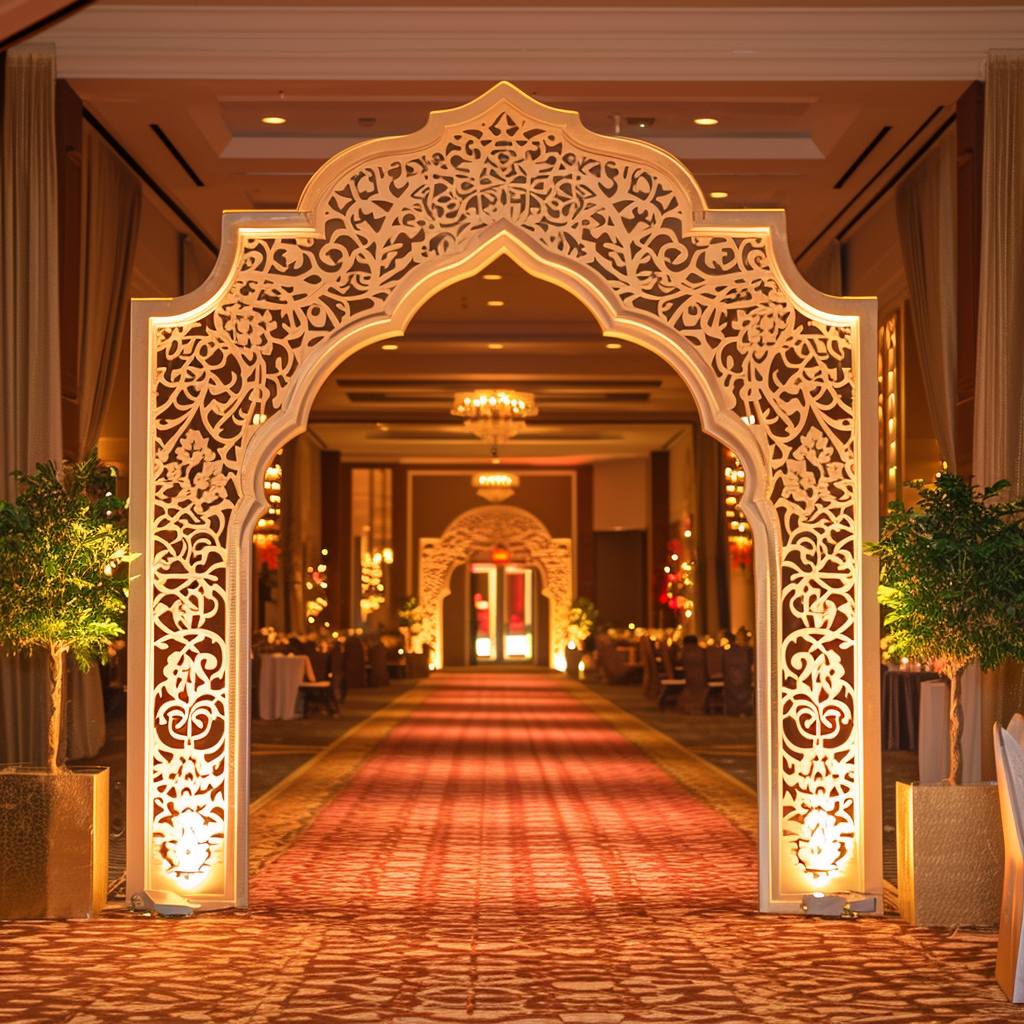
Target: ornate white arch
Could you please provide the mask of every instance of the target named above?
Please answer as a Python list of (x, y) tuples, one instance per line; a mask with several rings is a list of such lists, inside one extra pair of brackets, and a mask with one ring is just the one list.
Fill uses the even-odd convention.
[(572, 542), (568, 539), (553, 539), (543, 523), (527, 510), (511, 505), (475, 507), (459, 515), (448, 525), (440, 538), (421, 538), (419, 557), (419, 596), (424, 612), (422, 640), (431, 646), (443, 666), (442, 608), (444, 599), (450, 594), (450, 583), (454, 568), (470, 560), (475, 552), (503, 544), (509, 551), (513, 562), (533, 565), (541, 571), (542, 593), (549, 601), (549, 665), (555, 665), (558, 654), (564, 651), (567, 641), (568, 616), (573, 598)]
[(588, 305), (606, 332), (651, 348), (672, 365), (692, 390), (706, 430), (738, 452), (748, 473), (744, 504), (756, 548), (761, 909), (794, 912), (807, 890), (881, 890), (875, 579), (861, 549), (877, 527), (875, 301), (824, 297), (803, 282), (790, 261), (781, 211), (709, 211), (692, 177), (673, 157), (640, 141), (594, 135), (574, 115), (543, 106), (506, 83), (464, 107), (434, 114), (420, 133), (353, 146), (328, 162), (311, 180), (295, 212), (225, 213), (221, 254), (209, 281), (188, 297), (135, 302), (133, 315), (131, 544), (142, 556), (130, 604), (129, 887), (185, 891), (208, 907), (246, 903), (250, 534), (260, 512), (262, 471), (280, 445), (303, 429), (313, 397), (336, 363), (366, 344), (400, 333), (429, 296), (507, 253), (533, 273), (566, 288)]

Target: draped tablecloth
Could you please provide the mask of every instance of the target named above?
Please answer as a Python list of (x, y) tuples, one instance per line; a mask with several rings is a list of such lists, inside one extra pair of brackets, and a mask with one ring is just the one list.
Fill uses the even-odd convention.
[(296, 718), (296, 706), (299, 689), (304, 680), (312, 683), (316, 680), (309, 657), (305, 655), (265, 654), (260, 656), (259, 679), (259, 717), (264, 720), (277, 719), (288, 720)]
[(935, 672), (917, 672), (887, 669), (883, 667), (881, 682), (881, 715), (883, 750), (918, 750), (918, 732), (921, 686), (922, 682), (939, 678)]

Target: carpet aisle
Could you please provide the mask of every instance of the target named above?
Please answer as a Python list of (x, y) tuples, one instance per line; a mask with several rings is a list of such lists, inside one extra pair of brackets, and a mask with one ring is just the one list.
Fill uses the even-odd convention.
[[(109, 1024), (131, 1021), (404, 1024), (480, 1021), (514, 1024), (630, 1024), (634, 1022), (997, 1021), (1022, 1019), (993, 983), (994, 934), (914, 930), (894, 920), (826, 921), (762, 916), (756, 913), (756, 848), (739, 810), (722, 815), (707, 802), (717, 783), (698, 784), (699, 763), (669, 774), (643, 750), (643, 730), (598, 697), (548, 675), (451, 675), (434, 678), (319, 813), (253, 880), (251, 909), (176, 922), (112, 916), (93, 922), (12, 923), (1, 930), (0, 1020)], [(678, 784), (690, 774), (704, 800)]]

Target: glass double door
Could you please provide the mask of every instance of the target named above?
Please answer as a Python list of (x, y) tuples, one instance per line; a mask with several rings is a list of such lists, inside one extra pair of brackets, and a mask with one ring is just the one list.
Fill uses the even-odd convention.
[(534, 663), (535, 570), (523, 566), (473, 562), (469, 567), (470, 605), (470, 659), (472, 664)]

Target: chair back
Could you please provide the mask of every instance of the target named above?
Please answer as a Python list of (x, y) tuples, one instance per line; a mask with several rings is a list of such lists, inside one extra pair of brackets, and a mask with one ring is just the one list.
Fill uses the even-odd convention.
[(661, 659), (664, 678), (671, 679), (675, 678), (675, 670), (673, 660), (674, 652), (672, 647), (666, 639), (662, 639), (659, 643), (659, 652)]
[(752, 648), (734, 645), (722, 652), (724, 691), (724, 710), (727, 715), (750, 715), (752, 708)]
[(1024, 747), (1024, 717), (1019, 713), (1015, 713), (1007, 727), (1009, 733), (1017, 743)]
[(709, 680), (722, 680), (724, 677), (723, 666), (724, 668), (724, 649), (716, 646), (713, 647), (709, 646), (705, 651), (707, 662), (707, 674)]
[(1024, 966), (1021, 962), (1022, 924), (1024, 917), (1024, 751), (1012, 735), (997, 722), (993, 728), (1000, 807), (1004, 844), (1004, 878), (995, 974), (998, 983), (1008, 998), (1015, 1003), (1024, 1002)]
[(708, 692), (708, 680), (706, 650), (695, 644), (684, 644), (682, 651), (682, 663), (686, 681), (678, 706), (684, 714), (705, 714)]
[(642, 636), (639, 642), (639, 650), (640, 660), (643, 671), (642, 692), (645, 697), (652, 700), (658, 700), (661, 693), (661, 676), (655, 656), (653, 645), (647, 636)]
[(387, 650), (381, 642), (370, 643), (368, 654), (370, 673), (370, 685), (376, 687), (390, 685), (390, 676), (388, 668), (388, 657)]
[(628, 667), (621, 653), (616, 648), (613, 640), (606, 634), (602, 633), (597, 636), (595, 649), (599, 674), (601, 681), (607, 684), (618, 684), (624, 681), (627, 675)]
[(333, 693), (336, 701), (340, 704), (346, 699), (348, 686), (345, 671), (345, 642), (340, 640), (332, 646), (329, 653), (330, 675)]
[(346, 683), (349, 688), (367, 686), (365, 652), (363, 642), (359, 636), (350, 636), (345, 640), (344, 653), (344, 671)]

